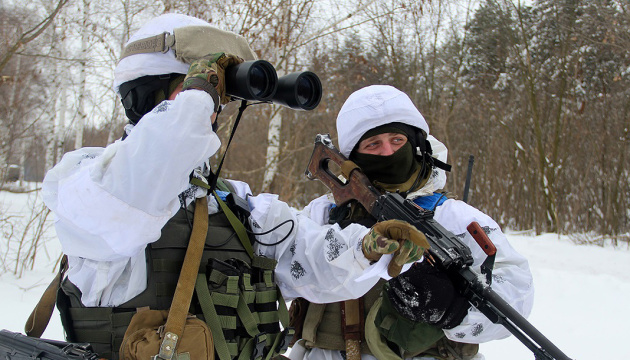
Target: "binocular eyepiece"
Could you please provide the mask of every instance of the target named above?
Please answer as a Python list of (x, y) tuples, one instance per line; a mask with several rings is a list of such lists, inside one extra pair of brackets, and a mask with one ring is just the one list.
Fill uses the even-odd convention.
[(278, 78), (275, 68), (268, 62), (264, 60), (255, 60), (228, 67), (225, 72), (226, 93), (236, 99), (255, 101), (270, 102), (285, 106), (297, 110), (312, 110), (319, 104), (322, 94), (321, 82), (317, 75), (310, 71), (296, 72)]

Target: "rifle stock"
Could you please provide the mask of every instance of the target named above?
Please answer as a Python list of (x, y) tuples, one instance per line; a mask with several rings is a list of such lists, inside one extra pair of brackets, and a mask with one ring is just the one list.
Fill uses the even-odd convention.
[[(426, 236), (431, 246), (426, 257), (434, 266), (447, 274), (461, 294), (475, 307), (494, 323), (501, 324), (534, 353), (536, 360), (571, 360), (493, 290), (489, 284), (491, 276), (487, 273), (484, 281), (479, 280), (484, 278), (471, 269), (473, 260), (470, 249), (455, 236), (433, 219), (433, 212), (423, 209), (396, 193), (380, 194), (371, 184), (368, 178), (336, 149), (327, 134), (318, 134), (315, 141), (315, 147), (306, 171), (307, 177), (312, 180), (318, 179), (331, 190), (338, 206), (342, 205), (354, 199), (360, 203), (379, 221), (394, 219), (403, 220), (413, 225)], [(487, 239), (476, 239), (487, 254), (494, 256), (493, 244)], [(330, 170), (329, 165), (331, 161), (341, 168), (346, 181), (341, 180)], [(478, 226), (471, 226), (470, 229), (478, 229)]]
[[(335, 198), (336, 204), (340, 206), (351, 200), (355, 199), (368, 208), (372, 207), (378, 196), (378, 194), (369, 181), (360, 171), (354, 171), (358, 168), (337, 150), (332, 143), (332, 141), (328, 135), (318, 134), (316, 138), (315, 147), (306, 172), (306, 176), (312, 180), (317, 179), (324, 183), (332, 192)], [(333, 173), (329, 165), (330, 162), (334, 163), (344, 174), (345, 181)], [(367, 188), (370, 191), (363, 191)]]

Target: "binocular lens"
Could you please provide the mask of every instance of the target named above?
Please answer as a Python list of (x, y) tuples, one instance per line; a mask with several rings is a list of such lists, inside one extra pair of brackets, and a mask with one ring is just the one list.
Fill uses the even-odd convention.
[(259, 66), (255, 66), (250, 69), (249, 80), (251, 89), (256, 97), (260, 98), (264, 98), (269, 96), (269, 95), (274, 89), (269, 86), (274, 83), (273, 77), (268, 74), (263, 67)]
[(228, 67), (225, 73), (226, 93), (235, 98), (246, 100), (265, 101), (269, 101), (275, 93), (277, 85), (277, 75), (275, 70), (271, 64), (264, 60), (255, 60)]
[(313, 92), (315, 87), (311, 79), (307, 77), (303, 77), (299, 79), (296, 90), (297, 97), (299, 104), (307, 104), (313, 100)]
[(321, 83), (317, 75), (309, 71), (295, 72), (278, 79), (278, 88), (271, 102), (280, 104), (298, 110), (312, 110), (319, 104), (322, 94), (322, 88)]
[(225, 73), (226, 93), (236, 99), (268, 102), (268, 101), (299, 110), (312, 110), (319, 104), (322, 94), (322, 85), (317, 75), (309, 71), (295, 72), (279, 78), (274, 67), (268, 62), (264, 60), (255, 60), (228, 67)]

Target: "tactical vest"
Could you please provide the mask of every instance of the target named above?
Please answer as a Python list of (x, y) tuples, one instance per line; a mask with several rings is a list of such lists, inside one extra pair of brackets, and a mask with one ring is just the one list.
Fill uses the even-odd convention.
[[(290, 311), (290, 325), (295, 328), (295, 335), (292, 340), (292, 344), (298, 341), (306, 348), (316, 348), (345, 351), (345, 346), (341, 302), (322, 304), (309, 303), (306, 299), (300, 298), (293, 301)], [(433, 346), (419, 354), (404, 354), (409, 357), (416, 356), (431, 356), (442, 360), (471, 359), (478, 351), (478, 344), (469, 344), (452, 341), (443, 336)], [(365, 210), (362, 206), (354, 202), (341, 208), (333, 207), (330, 214), (330, 223), (338, 223), (343, 229), (351, 223), (359, 223), (367, 227), (374, 225), (375, 221)], [(361, 298), (363, 317), (366, 318), (370, 310), (376, 301), (382, 294), (382, 288), (385, 282), (382, 278), (378, 283)], [(423, 199), (424, 203), (418, 204), (422, 206), (430, 204), (432, 211), (445, 200), (440, 196), (434, 196)], [(364, 334), (362, 334), (361, 353), (373, 355), (366, 343)]]
[[(209, 227), (199, 272), (207, 278), (206, 287), (198, 282), (189, 312), (206, 321), (213, 334), (217, 360), (229, 360), (238, 356), (253, 360), (271, 356), (284, 351), (293, 332), (288, 326), (288, 315), (286, 306), (275, 283), (273, 272), (276, 260), (255, 256), (251, 258), (233, 227), (228, 216), (234, 221), (234, 213), (226, 209), (227, 215), (223, 210), (209, 216)], [(146, 247), (147, 277), (147, 288), (134, 298), (117, 307), (85, 307), (81, 302), (81, 291), (66, 278), (61, 285), (57, 297), (57, 302), (68, 341), (90, 343), (100, 356), (109, 359), (118, 359), (118, 352), (126, 329), (137, 308), (146, 307), (163, 311), (170, 307), (191, 232), (192, 211), (181, 208), (178, 213), (163, 227), (160, 238)], [(285, 329), (281, 332), (280, 325), (281, 318)]]

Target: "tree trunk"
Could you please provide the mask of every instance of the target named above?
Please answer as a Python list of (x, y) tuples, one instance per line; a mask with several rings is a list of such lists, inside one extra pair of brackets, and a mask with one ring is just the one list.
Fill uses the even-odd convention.
[(80, 63), (80, 74), (78, 104), (77, 121), (75, 131), (75, 141), (74, 148), (77, 149), (83, 147), (83, 133), (87, 116), (85, 111), (86, 87), (88, 52), (88, 36), (89, 12), (90, 0), (83, 0), (83, 16), (81, 40)]
[(273, 115), (270, 121), (268, 131), (267, 140), (268, 144), (267, 148), (265, 170), (263, 178), (262, 192), (269, 192), (271, 184), (277, 172), (280, 153), (280, 138), (282, 126), (282, 117), (279, 105), (273, 105)]

